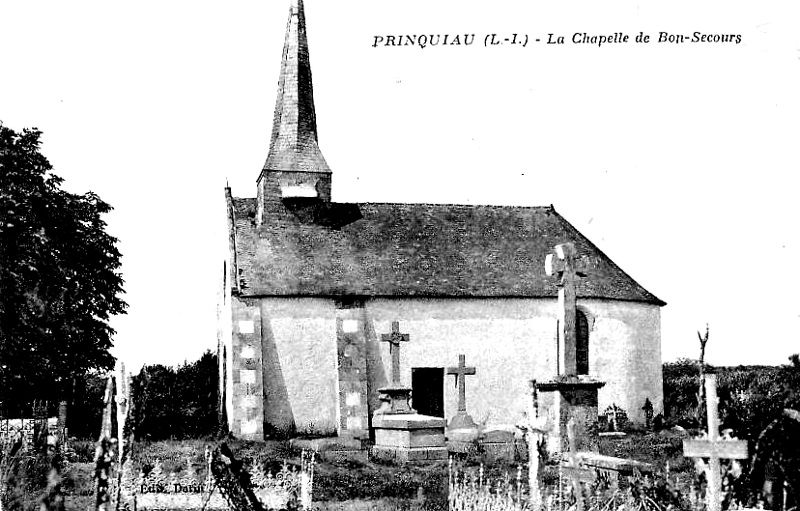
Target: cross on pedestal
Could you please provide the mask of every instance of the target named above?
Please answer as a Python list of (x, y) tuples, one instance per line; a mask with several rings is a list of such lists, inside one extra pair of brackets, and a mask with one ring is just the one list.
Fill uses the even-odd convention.
[(465, 375), (476, 375), (476, 367), (467, 367), (465, 363), (465, 354), (459, 354), (459, 365), (456, 367), (447, 367), (447, 374), (451, 374), (455, 376), (455, 383), (459, 390), (458, 407), (458, 411), (451, 419), (448, 426), (451, 430), (466, 429), (477, 431), (477, 425), (472, 418), (466, 411)]
[(381, 339), (382, 342), (388, 342), (390, 346), (390, 352), (392, 356), (392, 381), (393, 385), (400, 385), (400, 342), (408, 342), (410, 339), (409, 334), (400, 334), (399, 321), (392, 321), (392, 330), (390, 334), (382, 334)]
[(576, 348), (577, 344), (576, 323), (576, 276), (586, 276), (583, 272), (576, 271), (574, 259), (576, 252), (573, 243), (565, 243), (554, 246), (554, 253), (548, 254), (545, 261), (545, 269), (548, 276), (560, 276), (559, 289), (559, 322), (560, 326), (559, 337), (559, 362), (558, 373), (566, 375), (577, 375), (577, 357)]
[(466, 412), (465, 375), (475, 375), (476, 371), (475, 367), (466, 367), (465, 362), (465, 354), (459, 354), (459, 363), (458, 367), (449, 367), (447, 370), (447, 374), (455, 376), (455, 383), (458, 387), (459, 391), (458, 402), (458, 412)]
[(560, 466), (562, 473), (566, 473), (572, 482), (573, 490), (576, 500), (576, 511), (583, 511), (583, 497), (581, 483), (591, 483), (595, 481), (596, 475), (594, 470), (581, 467), (577, 454), (577, 442), (575, 436), (575, 421), (572, 417), (567, 424), (567, 432), (569, 444), (568, 460), (568, 464), (563, 464)]
[(707, 511), (719, 511), (721, 507), (721, 482), (720, 459), (747, 459), (748, 455), (747, 441), (720, 438), (719, 433), (718, 400), (716, 388), (716, 375), (705, 375), (705, 382), (708, 428), (707, 438), (703, 439), (684, 440), (684, 457), (708, 458), (707, 477), (708, 484), (706, 493)]

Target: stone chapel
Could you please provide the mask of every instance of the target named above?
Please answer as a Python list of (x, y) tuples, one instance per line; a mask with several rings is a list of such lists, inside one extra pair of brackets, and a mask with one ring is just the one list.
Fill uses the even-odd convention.
[(600, 411), (613, 404), (623, 408), (633, 422), (644, 422), (643, 404), (648, 399), (657, 415), (663, 408), (660, 324), (660, 309), (665, 303), (642, 287), (553, 208), (396, 203), (340, 203), (332, 200), (333, 174), (318, 145), (312, 79), (302, 0), (292, 1), (283, 50), (271, 138), (265, 164), (258, 175), (256, 198), (238, 198), (226, 187), (228, 250), (223, 266), (223, 287), (219, 307), (220, 413), (235, 437), (256, 440), (278, 434), (365, 435), (373, 413), (380, 405), (377, 391), (393, 378), (390, 334), (401, 335), (399, 381), (412, 389), (412, 406), (420, 413), (449, 419), (458, 412), (459, 389), (447, 368), (465, 365), (476, 368), (464, 375), (466, 407), (477, 423), (489, 426), (515, 425), (526, 409), (528, 380), (552, 378), (559, 370), (557, 278), (545, 274), (545, 257), (559, 243), (573, 243), (577, 270), (576, 372), (605, 382), (597, 397)]

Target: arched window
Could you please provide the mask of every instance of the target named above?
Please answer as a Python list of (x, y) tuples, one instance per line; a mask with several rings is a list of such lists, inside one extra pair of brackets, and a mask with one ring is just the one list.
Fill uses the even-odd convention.
[(580, 310), (576, 310), (576, 370), (578, 375), (587, 375), (589, 372), (589, 322), (585, 313)]

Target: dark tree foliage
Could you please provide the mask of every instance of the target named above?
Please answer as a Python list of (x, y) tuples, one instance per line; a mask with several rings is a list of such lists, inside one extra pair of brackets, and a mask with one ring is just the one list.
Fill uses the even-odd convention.
[(217, 429), (217, 395), (218, 375), (217, 356), (207, 350), (198, 360), (190, 364), (186, 363), (176, 368), (159, 365), (146, 366), (134, 377), (132, 390), (134, 399), (133, 418), (136, 438), (144, 440), (180, 439), (206, 437), (215, 434)]
[(102, 215), (113, 209), (92, 192), (76, 195), (61, 189), (62, 179), (52, 173), (52, 166), (39, 150), (41, 132), (35, 129), (26, 129), (19, 133), (0, 124), (0, 385), (5, 391), (0, 399), (11, 400), (22, 395), (26, 399), (62, 399), (72, 387), (73, 380), (92, 371), (112, 368), (114, 360), (109, 352), (114, 332), (108, 323), (110, 316), (124, 313), (127, 305), (121, 298), (123, 281), (119, 272), (120, 258), (116, 239), (108, 234)]
[[(793, 365), (767, 366), (705, 367), (705, 374), (716, 374), (722, 427), (732, 429), (738, 437), (754, 441), (764, 428), (783, 413), (783, 409), (790, 408), (800, 410), (800, 367)], [(693, 419), (697, 393), (699, 369), (696, 360), (680, 360), (673, 363), (667, 363), (663, 365), (664, 383), (664, 402), (667, 421), (671, 423), (705, 428), (705, 425), (695, 424)]]
[(76, 384), (73, 390), (73, 394), (68, 415), (67, 425), (70, 437), (97, 440), (99, 436), (103, 417), (105, 390), (109, 375), (101, 374), (89, 374), (76, 379)]

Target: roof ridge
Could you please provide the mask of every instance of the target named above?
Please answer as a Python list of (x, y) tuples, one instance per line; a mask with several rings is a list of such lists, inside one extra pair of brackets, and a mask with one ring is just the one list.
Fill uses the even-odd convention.
[[(541, 210), (550, 210), (555, 212), (553, 205), (543, 206), (526, 206), (508, 205), (486, 204), (443, 203), (423, 202), (375, 202), (371, 201), (363, 202), (358, 201), (354, 202), (347, 202), (331, 201), (331, 204), (366, 205), (404, 206), (428, 206), (439, 207), (443, 206), (452, 207), (476, 207), (498, 209), (518, 209)], [(256, 197), (232, 197), (236, 201), (257, 201)]]
[(365, 205), (396, 205), (433, 206), (466, 207), (477, 207), (498, 209), (502, 209), (506, 208), (511, 209), (551, 210), (555, 211), (552, 205), (546, 206), (522, 206), (508, 205), (486, 204), (474, 204), (452, 203), (411, 202), (407, 203), (397, 202), (357, 202), (354, 204)]

